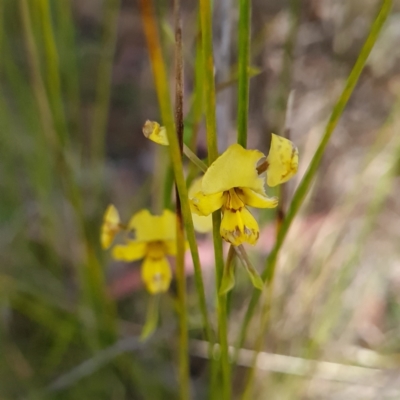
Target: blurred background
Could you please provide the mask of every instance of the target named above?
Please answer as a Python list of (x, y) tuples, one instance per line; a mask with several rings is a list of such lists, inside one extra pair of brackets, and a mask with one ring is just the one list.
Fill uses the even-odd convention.
[[(138, 0), (0, 0), (0, 399), (177, 399), (175, 288), (162, 299), (160, 329), (146, 343), (137, 340), (145, 320), (148, 295), (140, 281), (140, 263), (119, 264), (99, 249), (99, 233), (103, 212), (110, 201), (116, 205), (125, 221), (141, 207), (160, 207), (165, 181), (170, 177), (166, 150), (145, 139), (140, 130), (146, 119), (160, 120)], [(265, 363), (257, 369), (255, 399), (400, 399), (400, 328), (400, 160), (400, 1), (396, 3), (328, 147), (315, 182), (280, 254), (270, 323), (265, 336)], [(380, 3), (375, 0), (253, 0), (252, 14), (249, 146), (268, 153), (270, 132), (283, 133), (288, 94), (295, 91), (289, 131), (300, 152), (299, 173), (285, 188), (285, 208), (317, 148), (333, 106), (365, 40)], [(221, 152), (236, 139), (236, 86), (238, 1), (222, 0), (214, 2), (214, 46), (219, 148)], [(183, 3), (183, 26), (185, 82), (185, 131), (198, 131), (196, 149), (199, 157), (206, 157), (204, 119), (193, 111), (197, 48), (199, 37), (197, 1)], [(207, 352), (201, 339), (200, 316), (188, 259), (189, 310), (192, 384), (198, 400), (207, 398)], [(246, 274), (238, 267), (237, 285), (230, 298), (229, 336), (234, 344), (252, 290)], [(174, 52), (172, 2), (154, 0), (165, 58), (172, 72)], [(262, 233), (256, 248), (249, 249), (256, 268), (261, 270), (275, 237), (274, 214), (262, 213)], [(198, 239), (210, 311), (215, 324), (212, 241), (206, 234)], [(235, 371), (234, 393), (239, 393), (248, 358), (242, 356)], [(253, 348), (255, 337), (249, 334), (244, 348)], [(250, 332), (259, 325), (255, 317)], [(307, 359), (319, 361), (309, 367)], [(287, 357), (274, 359), (271, 353)]]

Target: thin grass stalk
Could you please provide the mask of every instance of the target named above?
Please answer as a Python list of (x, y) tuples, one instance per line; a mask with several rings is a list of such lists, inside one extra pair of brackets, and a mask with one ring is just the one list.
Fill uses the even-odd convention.
[(207, 139), (208, 157), (209, 166), (218, 156), (216, 123), (216, 117), (215, 113), (216, 107), (215, 84), (214, 77), (213, 45), (212, 38), (212, 26), (211, 3), (209, 0), (200, 0), (200, 19), (202, 40), (204, 85), (205, 99), (204, 97), (205, 105)]
[(49, 97), (49, 101), (52, 106), (52, 110), (56, 127), (61, 141), (66, 144), (68, 140), (68, 135), (64, 107), (62, 101), (61, 79), (60, 78), (59, 61), (54, 32), (51, 19), (50, 5), (48, 0), (39, 0), (38, 5), (44, 42), (44, 47), (46, 71), (45, 75)]
[[(173, 208), (172, 189), (174, 185), (174, 172), (171, 165), (169, 165), (164, 175), (164, 182), (162, 187), (163, 195), (163, 205), (165, 209), (171, 209)], [(165, 168), (165, 163), (164, 165), (164, 170)]]
[[(4, 19), (5, 11), (5, 3), (6, 2), (2, 1), (0, 3), (0, 24), (1, 22), (0, 29), (0, 54), (4, 54), (4, 49), (3, 42), (5, 35), (5, 30), (4, 23), (5, 17)], [(2, 62), (0, 62), (0, 74), (2, 71)]]
[[(276, 238), (279, 234), (279, 231), (281, 227), (283, 221), (285, 217), (288, 199), (288, 183), (284, 183), (278, 187), (278, 196), (279, 200), (278, 205), (276, 211)], [(282, 136), (290, 140), (291, 136), (291, 126), (292, 116), (294, 97), (294, 91), (291, 91), (288, 96), (287, 101), (286, 112), (284, 124), (283, 132)]]
[(104, 157), (105, 139), (107, 125), (109, 112), (109, 105), (111, 89), (112, 71), (116, 43), (117, 33), (117, 22), (120, 6), (120, 0), (106, 0), (104, 7), (104, 30), (101, 49), (102, 49), (97, 74), (96, 101), (94, 107), (90, 136), (91, 144), (91, 154), (93, 163), (102, 163)]
[[(312, 159), (308, 168), (293, 197), (290, 207), (281, 227), (275, 244), (266, 262), (266, 267), (261, 275), (267, 286), (271, 284), (274, 276), (278, 254), (282, 246), (291, 225), (305, 198), (316, 175), (323, 155), (330, 138), (337, 125), (365, 65), (367, 59), (389, 14), (392, 4), (392, 0), (384, 0), (377, 16), (372, 25), (364, 45), (351, 72), (346, 81), (345, 87), (332, 111), (332, 113), (329, 119), (322, 139), (315, 154)], [(253, 292), (241, 329), (236, 345), (235, 361), (237, 358), (238, 349), (243, 345), (246, 335), (247, 329), (260, 297), (260, 291), (253, 290)], [(263, 327), (259, 330), (262, 331)]]
[[(179, 355), (179, 378), (181, 399), (184, 400), (190, 399), (189, 361), (188, 340), (187, 304), (186, 293), (186, 287), (185, 264), (184, 259), (185, 245), (183, 219), (180, 196), (177, 187), (175, 187), (176, 193), (177, 237), (176, 271), (180, 320)], [(183, 153), (183, 135), (184, 131), (183, 112), (183, 68), (182, 45), (182, 34), (181, 9), (180, 0), (174, 0), (174, 15), (175, 37), (175, 124), (181, 158)]]
[(70, 129), (69, 136), (71, 141), (75, 143), (83, 144), (81, 129), (81, 123), (80, 116), (81, 104), (79, 84), (79, 72), (77, 52), (75, 41), (75, 31), (74, 22), (71, 9), (72, 5), (69, 0), (61, 0), (54, 2), (55, 12), (55, 24), (57, 31), (58, 44), (64, 49), (59, 53), (60, 63), (62, 66), (61, 73), (63, 82), (62, 89), (64, 89), (64, 99), (66, 110), (68, 125)]
[(27, 0), (19, 0), (20, 11), (24, 33), (24, 36), (31, 76), (32, 87), (37, 103), (39, 111), (39, 115), (42, 125), (44, 134), (51, 149), (59, 151), (60, 147), (60, 142), (56, 132), (50, 107), (48, 102), (46, 90), (41, 75), (38, 51), (34, 40), (33, 31)]
[(292, 77), (294, 50), (300, 22), (301, 4), (300, 0), (290, 0), (289, 8), (290, 20), (290, 28), (283, 49), (283, 64), (279, 79), (279, 90), (276, 102), (277, 114), (276, 125), (279, 130), (278, 134), (288, 138), (286, 130), (288, 117), (284, 114), (287, 114)]
[(202, 317), (202, 321), (204, 329), (204, 336), (212, 342), (213, 338), (211, 327), (208, 316), (200, 261), (194, 228), (188, 200), (188, 196), (183, 169), (182, 159), (179, 147), (178, 139), (175, 133), (174, 120), (171, 103), (165, 65), (162, 54), (152, 1), (150, 0), (140, 0), (140, 10), (143, 22), (146, 40), (149, 53), (162, 120), (163, 124), (166, 128), (169, 142), (169, 147), (176, 183), (181, 201), (183, 219), (194, 265), (196, 290), (199, 298), (199, 305)]
[[(280, 88), (276, 106), (278, 111), (277, 124), (280, 131), (280, 135), (290, 140), (291, 131), (290, 127), (291, 119), (291, 115), (293, 108), (293, 102), (294, 92), (290, 90), (293, 65), (293, 56), (300, 20), (301, 5), (299, 0), (290, 0), (290, 5), (289, 9), (290, 15), (290, 29), (284, 46), (283, 65), (280, 77)], [(279, 202), (276, 211), (276, 236), (278, 234), (286, 213), (288, 192), (288, 183), (278, 186), (278, 194)]]
[[(216, 98), (215, 93), (214, 70), (212, 34), (212, 26), (211, 3), (209, 0), (200, 0), (200, 15), (202, 38), (204, 73), (205, 107), (207, 136), (208, 158), (209, 166), (218, 156), (216, 121)], [(221, 349), (222, 391), (223, 399), (231, 400), (230, 364), (228, 348), (227, 327), (228, 316), (227, 315), (227, 299), (226, 294), (220, 295), (219, 290), (221, 283), (223, 274), (224, 264), (220, 231), (221, 218), (220, 211), (213, 212), (213, 236), (215, 260), (216, 276), (217, 310), (218, 318), (219, 338)]]
[(196, 171), (199, 170), (203, 172), (206, 172), (208, 168), (208, 167), (203, 161), (199, 159), (195, 153), (188, 147), (184, 144), (183, 147), (183, 151), (185, 155), (192, 163), (191, 165), (193, 165), (196, 167)]
[(248, 104), (249, 106), (249, 71), (250, 49), (250, 40), (251, 0), (239, 0), (239, 49), (238, 72), (238, 112), (237, 127), (238, 131), (237, 142), (245, 148), (247, 144)]
[[(194, 80), (194, 95), (192, 109), (192, 124), (191, 128), (192, 130), (192, 134), (188, 143), (188, 149), (196, 153), (198, 133), (199, 129), (200, 122), (203, 114), (204, 95), (203, 80), (203, 71), (202, 48), (202, 41), (201, 36), (199, 31), (196, 41), (195, 73)], [(189, 166), (188, 179), (197, 175), (196, 165), (190, 162)], [(200, 28), (200, 19), (198, 16), (198, 24)]]
[(176, 210), (177, 220), (177, 243), (176, 266), (176, 272), (179, 312), (179, 379), (180, 395), (182, 400), (190, 399), (189, 357), (188, 346), (188, 327), (187, 310), (186, 287), (185, 260), (184, 261), (185, 246), (184, 229), (183, 218), (178, 193), (177, 194), (177, 206)]

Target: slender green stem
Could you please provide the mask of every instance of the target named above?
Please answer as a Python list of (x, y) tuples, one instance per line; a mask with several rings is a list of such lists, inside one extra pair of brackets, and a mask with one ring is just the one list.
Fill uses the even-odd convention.
[(300, 20), (301, 4), (301, 0), (290, 0), (289, 8), (290, 16), (290, 28), (283, 50), (283, 64), (279, 79), (279, 89), (276, 101), (277, 116), (276, 121), (277, 133), (285, 137), (289, 138), (286, 131), (286, 126), (287, 114), (290, 92), (293, 61), (293, 54), (297, 36)]
[(213, 237), (215, 257), (216, 279), (216, 288), (218, 304), (217, 310), (219, 334), (219, 338), (221, 349), (221, 366), (223, 382), (222, 393), (223, 397), (222, 398), (226, 400), (231, 399), (231, 385), (230, 378), (231, 374), (230, 369), (230, 363), (228, 347), (228, 326), (227, 303), (227, 294), (218, 292), (221, 286), (223, 275), (224, 266), (222, 242), (220, 232), (221, 216), (220, 212), (215, 212), (212, 217), (213, 219)]
[(207, 166), (204, 162), (197, 157), (197, 156), (189, 147), (184, 144), (183, 147), (183, 151), (184, 153), (190, 160), (195, 165), (203, 172), (206, 172), (208, 167)]
[[(185, 244), (183, 220), (181, 204), (181, 199), (178, 190), (176, 186), (177, 243), (176, 270), (180, 320), (179, 355), (179, 378), (181, 397), (182, 400), (190, 399), (189, 359), (188, 340), (187, 304), (186, 293), (186, 280), (184, 254), (185, 250)], [(174, 0), (175, 49), (175, 124), (181, 158), (183, 153), (183, 135), (184, 131), (183, 112), (183, 68), (182, 45), (181, 8), (180, 0)]]
[(117, 21), (120, 5), (120, 0), (106, 0), (104, 6), (104, 14), (105, 19), (101, 56), (97, 74), (97, 78), (96, 101), (93, 115), (91, 131), (92, 151), (93, 162), (101, 162), (104, 156), (104, 144), (108, 118), (108, 114), (111, 86), (111, 75), (114, 57), (117, 33)]
[[(276, 237), (277, 237), (286, 213), (286, 207), (288, 191), (287, 183), (285, 183), (278, 187), (279, 191), (278, 194), (279, 202), (276, 211)], [(286, 110), (285, 120), (283, 132), (283, 136), (290, 140), (291, 130), (291, 125), (292, 113), (294, 97), (294, 91), (291, 91), (288, 96)]]
[(212, 26), (211, 3), (209, 0), (200, 0), (200, 17), (202, 38), (203, 62), (205, 104), (206, 124), (207, 138), (208, 156), (209, 166), (218, 156), (216, 122), (216, 99), (215, 92), (214, 69), (212, 35)]
[[(300, 0), (290, 0), (290, 15), (291, 19), (290, 28), (284, 47), (283, 61), (283, 65), (280, 77), (280, 87), (276, 105), (277, 111), (277, 129), (279, 129), (279, 134), (288, 139), (290, 139), (291, 129), (290, 131), (291, 116), (293, 104), (294, 91), (290, 91), (291, 79), (293, 60), (293, 52), (296, 40), (300, 19)], [(278, 189), (279, 202), (276, 211), (276, 236), (278, 235), (285, 215), (286, 209), (288, 190), (287, 184), (282, 184)]]
[(177, 244), (176, 267), (176, 274), (179, 309), (179, 382), (181, 398), (182, 400), (186, 400), (190, 399), (189, 359), (188, 342), (188, 327), (187, 310), (186, 287), (185, 260), (184, 262), (185, 245), (184, 230), (182, 215), (179, 200), (177, 202)]
[(59, 63), (61, 67), (61, 71), (62, 89), (64, 89), (64, 95), (63, 97), (68, 118), (67, 119), (70, 130), (69, 135), (71, 142), (78, 143), (82, 145), (84, 141), (83, 138), (80, 114), (81, 110), (81, 104), (79, 82), (78, 52), (76, 47), (75, 38), (75, 31), (74, 20), (72, 16), (72, 3), (68, 0), (61, 0), (53, 3), (55, 8), (55, 24), (56, 34), (58, 41), (58, 45), (63, 49), (59, 53)]
[[(208, 158), (209, 166), (218, 156), (216, 122), (216, 106), (213, 57), (211, 3), (209, 0), (200, 0), (200, 16), (201, 24), (204, 72), (205, 107), (207, 136)], [(216, 290), (218, 303), (217, 307), (219, 334), (219, 338), (221, 349), (221, 360), (223, 391), (223, 399), (231, 399), (230, 364), (228, 348), (227, 329), (227, 299), (226, 294), (219, 294), (223, 274), (224, 264), (222, 249), (222, 239), (219, 231), (221, 220), (220, 212), (218, 211), (213, 214), (213, 236), (215, 257), (216, 277)]]
[(237, 142), (245, 148), (247, 144), (247, 131), (248, 115), (249, 93), (249, 70), (250, 48), (250, 28), (251, 4), (250, 0), (239, 0), (239, 50), (238, 73), (238, 114), (237, 125), (238, 133)]
[[(334, 107), (326, 127), (325, 132), (317, 150), (306, 172), (295, 193), (290, 207), (281, 227), (275, 244), (266, 262), (266, 266), (262, 274), (263, 280), (269, 284), (273, 279), (278, 255), (291, 225), (306, 196), (316, 174), (326, 147), (333, 132), (338, 123), (348, 101), (357, 83), (371, 50), (375, 43), (391, 9), (392, 4), (392, 0), (384, 0), (381, 7), (380, 11), (371, 28), (365, 43), (347, 80), (343, 91)], [(254, 312), (260, 296), (260, 291), (254, 290), (244, 319), (236, 346), (235, 361), (237, 357), (237, 351), (243, 344), (250, 321)]]
[(38, 50), (37, 49), (33, 34), (33, 29), (29, 12), (28, 4), (26, 0), (20, 0), (19, 3), (24, 32), (26, 48), (28, 55), (28, 60), (30, 68), (31, 79), (33, 90), (38, 106), (40, 119), (42, 124), (43, 132), (49, 145), (51, 146), (52, 150), (60, 151), (60, 142), (54, 124), (50, 106), (49, 104), (45, 87), (41, 74)]
[[(193, 101), (191, 113), (191, 136), (187, 142), (189, 149), (195, 153), (196, 152), (199, 127), (203, 112), (204, 107), (203, 72), (202, 49), (201, 36), (199, 32), (196, 42), (195, 74), (194, 79), (194, 88)], [(188, 178), (189, 180), (197, 175), (196, 165), (190, 163), (188, 174)], [(200, 17), (198, 14), (198, 25), (200, 30)]]
[(166, 128), (169, 142), (169, 147), (176, 183), (181, 201), (183, 218), (194, 266), (196, 288), (199, 299), (199, 304), (201, 312), (203, 325), (205, 330), (204, 334), (206, 339), (212, 341), (212, 332), (208, 317), (201, 267), (195, 233), (189, 204), (185, 178), (183, 172), (183, 165), (177, 136), (175, 134), (174, 121), (170, 99), (166, 69), (162, 54), (152, 2), (151, 0), (140, 0), (140, 7), (144, 28), (148, 49), (150, 54), (150, 58), (163, 124)]
[(45, 55), (46, 57), (46, 72), (45, 74), (50, 103), (53, 107), (53, 114), (58, 133), (63, 143), (65, 143), (67, 139), (67, 134), (65, 114), (62, 102), (61, 83), (59, 69), (59, 61), (50, 12), (50, 3), (46, 0), (39, 0), (38, 7), (42, 23), (41, 26), (43, 33)]

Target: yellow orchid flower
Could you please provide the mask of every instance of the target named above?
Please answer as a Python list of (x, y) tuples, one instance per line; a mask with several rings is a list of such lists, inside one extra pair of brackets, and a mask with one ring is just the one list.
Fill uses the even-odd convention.
[(114, 205), (110, 204), (107, 208), (103, 218), (103, 223), (101, 229), (100, 241), (103, 249), (108, 249), (111, 245), (113, 241), (116, 234), (121, 230), (121, 226), (119, 214), (117, 210)]
[(168, 147), (169, 143), (165, 126), (160, 126), (160, 124), (154, 121), (147, 120), (144, 125), (142, 129), (144, 136), (149, 139), (158, 144), (159, 144), (163, 145)]
[(220, 235), (227, 241), (236, 246), (245, 242), (255, 244), (259, 236), (259, 228), (256, 221), (246, 206), (261, 208), (273, 208), (277, 206), (278, 201), (276, 197), (271, 198), (266, 195), (264, 187), (264, 179), (258, 175), (257, 164), (265, 155), (257, 150), (247, 150), (238, 144), (233, 144), (219, 157), (215, 160), (205, 173), (201, 181), (201, 189), (190, 198), (191, 211), (199, 215), (206, 216), (220, 208), (223, 214), (220, 229)]
[(293, 175), (295, 175), (298, 169), (298, 150), (294, 143), (287, 139), (272, 133), (271, 146), (267, 159), (268, 167), (266, 171), (268, 186), (273, 187), (288, 181)]
[(115, 259), (128, 262), (138, 260), (144, 258), (142, 266), (142, 277), (147, 289), (151, 294), (155, 294), (167, 291), (169, 287), (172, 277), (170, 266), (166, 255), (176, 255), (176, 217), (174, 213), (168, 210), (164, 210), (161, 216), (157, 216), (151, 215), (149, 211), (144, 209), (135, 214), (131, 219), (128, 225), (128, 229), (134, 231), (135, 236), (135, 240), (129, 240), (127, 244), (114, 246), (112, 254)]

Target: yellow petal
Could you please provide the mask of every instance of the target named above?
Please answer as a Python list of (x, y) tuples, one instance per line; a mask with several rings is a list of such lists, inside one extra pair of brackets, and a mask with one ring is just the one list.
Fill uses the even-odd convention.
[(142, 258), (146, 256), (147, 250), (147, 243), (141, 242), (131, 241), (126, 245), (117, 245), (113, 247), (112, 254), (113, 258), (117, 260), (128, 262), (137, 260)]
[(164, 246), (165, 254), (172, 255), (176, 255), (177, 251), (177, 245), (176, 240), (170, 240), (165, 242), (164, 241)]
[(149, 139), (156, 143), (166, 146), (170, 145), (169, 144), (165, 127), (161, 126), (156, 122), (147, 120), (142, 129), (144, 136)]
[(189, 198), (192, 198), (197, 192), (201, 191), (202, 185), (202, 177), (201, 177), (194, 179), (190, 185), (189, 189), (188, 190), (188, 194)]
[(247, 205), (251, 207), (260, 208), (273, 208), (277, 206), (278, 202), (278, 197), (270, 197), (257, 193), (250, 189), (246, 188), (237, 188), (235, 190), (242, 201)]
[(106, 249), (110, 247), (113, 241), (115, 236), (120, 230), (120, 219), (119, 214), (115, 206), (111, 204), (107, 208), (104, 215), (103, 219), (103, 223), (101, 229), (101, 235), (100, 239), (101, 243), (103, 249)]
[(202, 216), (192, 213), (192, 217), (195, 230), (200, 233), (207, 233), (211, 231), (213, 227), (212, 219), (212, 215)]
[(142, 269), (141, 273), (142, 277), (147, 289), (151, 294), (155, 294), (168, 291), (172, 277), (170, 266), (168, 261), (165, 257), (154, 259), (150, 257), (146, 257), (142, 265)]
[(259, 228), (257, 222), (249, 211), (245, 208), (237, 211), (224, 209), (220, 229), (220, 233), (223, 239), (235, 246), (238, 246), (246, 242), (254, 245), (257, 241), (259, 236)]
[(222, 192), (206, 195), (202, 192), (198, 192), (190, 199), (190, 203), (191, 211), (197, 215), (206, 216), (217, 210), (221, 208), (224, 203), (225, 196)]
[(267, 182), (268, 186), (272, 187), (288, 181), (298, 170), (298, 150), (294, 144), (294, 143), (287, 139), (272, 133), (271, 147), (267, 159), (269, 165), (266, 173), (267, 175)]
[[(164, 254), (175, 256), (177, 253), (177, 244), (176, 240), (172, 240), (174, 241), (167, 241), (163, 242)], [(188, 241), (185, 241), (185, 250), (189, 249), (189, 245)]]
[(219, 157), (213, 162), (206, 172), (202, 180), (202, 192), (205, 194), (212, 194), (225, 191), (237, 187), (241, 187), (250, 188), (260, 193), (264, 193), (264, 183), (263, 178), (259, 177), (256, 167), (259, 160), (264, 157), (264, 154), (257, 150), (247, 150), (238, 144), (233, 144)]
[(176, 217), (174, 213), (169, 210), (164, 210), (160, 216), (150, 214), (149, 210), (143, 209), (134, 215), (131, 219), (128, 225), (128, 228), (134, 230), (135, 237), (136, 241), (145, 242), (160, 241), (175, 240), (176, 236)]
[[(200, 233), (206, 233), (212, 230), (212, 215), (203, 216), (197, 215), (195, 212), (192, 212), (192, 217), (195, 230)], [(189, 199), (193, 198), (196, 193), (201, 191), (201, 186), (202, 178), (198, 178), (194, 180), (190, 186), (188, 191)], [(193, 206), (191, 206), (192, 210), (193, 211)]]

